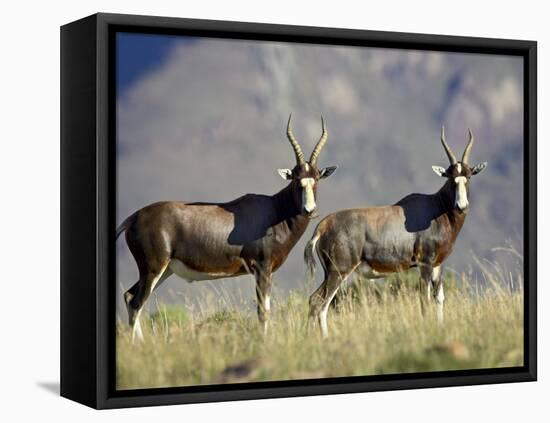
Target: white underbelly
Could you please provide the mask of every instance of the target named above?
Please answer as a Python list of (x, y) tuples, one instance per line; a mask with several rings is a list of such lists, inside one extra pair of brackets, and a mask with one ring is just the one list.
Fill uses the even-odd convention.
[(169, 267), (172, 272), (181, 278), (186, 280), (189, 282), (205, 280), (209, 280), (223, 278), (233, 276), (226, 273), (220, 273), (198, 272), (188, 267), (184, 263), (177, 259), (172, 259), (170, 262)]
[(363, 262), (358, 268), (355, 273), (357, 277), (365, 279), (372, 279), (383, 278), (389, 275), (388, 273), (384, 273), (378, 272), (369, 266), (367, 263)]

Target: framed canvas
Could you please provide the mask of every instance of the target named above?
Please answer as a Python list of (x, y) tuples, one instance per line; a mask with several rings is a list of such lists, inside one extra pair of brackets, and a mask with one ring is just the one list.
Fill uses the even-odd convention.
[(61, 27), (61, 395), (95, 408), (107, 408), (528, 381), (536, 380), (536, 42), (106, 14), (97, 14)]

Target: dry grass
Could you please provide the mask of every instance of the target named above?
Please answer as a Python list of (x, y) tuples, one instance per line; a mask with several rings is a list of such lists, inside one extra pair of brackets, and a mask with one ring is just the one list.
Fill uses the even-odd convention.
[(446, 301), (444, 326), (437, 323), (434, 310), (430, 309), (422, 317), (417, 289), (417, 272), (412, 272), (391, 278), (382, 284), (366, 281), (350, 286), (337, 306), (329, 311), (330, 339), (322, 341), (316, 327), (307, 329), (308, 298), (305, 292), (294, 292), (274, 305), (271, 325), (267, 338), (260, 333), (255, 313), (236, 308), (232, 310), (208, 309), (196, 316), (182, 309), (160, 305), (152, 317), (141, 317), (146, 342), (131, 344), (131, 332), (126, 324), (117, 324), (117, 389), (126, 389), (273, 380), (300, 379), (458, 369), (488, 368), (518, 366), (523, 365), (523, 283), (520, 270), (513, 276), (492, 263), (478, 262), (485, 279), (478, 284), (464, 275), (459, 282), (449, 274), (445, 275)]

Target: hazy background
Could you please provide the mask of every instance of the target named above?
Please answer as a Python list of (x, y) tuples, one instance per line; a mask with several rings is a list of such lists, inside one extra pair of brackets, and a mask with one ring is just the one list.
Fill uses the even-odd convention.
[[(462, 272), (472, 266), (472, 254), (491, 260), (507, 258), (491, 249), (511, 242), (522, 252), (523, 227), (523, 59), (505, 56), (350, 47), (343, 47), (128, 34), (118, 34), (117, 101), (117, 168), (118, 172), (117, 223), (144, 205), (161, 200), (208, 201), (224, 202), (248, 193), (273, 194), (286, 185), (275, 169), (294, 166), (294, 156), (285, 135), (287, 115), (292, 111), (294, 132), (308, 157), (320, 135), (320, 114), (325, 116), (330, 137), (319, 159), (319, 166), (339, 165), (338, 171), (319, 185), (317, 202), (321, 216), (342, 208), (393, 203), (411, 192), (433, 193), (445, 182), (434, 174), (430, 165), (449, 165), (438, 138), (441, 125), (445, 124), (448, 142), (459, 158), (467, 141), (467, 127), (471, 127), (476, 139), (470, 162), (488, 161), (487, 170), (472, 179), (469, 215), (446, 266)], [(192, 303), (197, 296), (220, 289), (242, 293), (246, 300), (254, 299), (253, 279), (247, 277), (189, 284), (173, 275), (158, 291), (160, 299)], [(291, 289), (301, 287), (305, 269), (302, 260), (303, 248), (319, 220), (313, 222), (280, 270), (274, 276), (276, 294), (283, 295)], [(120, 293), (129, 288), (138, 278), (135, 264), (122, 237), (117, 242), (117, 283)]]

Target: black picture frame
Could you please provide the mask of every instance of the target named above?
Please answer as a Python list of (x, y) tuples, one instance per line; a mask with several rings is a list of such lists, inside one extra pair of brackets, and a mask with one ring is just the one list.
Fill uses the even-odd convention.
[[(61, 395), (97, 409), (329, 394), (527, 381), (535, 381), (537, 376), (536, 267), (536, 233), (537, 45), (535, 41), (524, 41), (295, 26), (110, 14), (99, 13), (61, 27)], [(317, 379), (115, 391), (113, 382), (115, 374), (114, 337), (115, 287), (108, 281), (114, 270), (115, 199), (114, 178), (115, 134), (114, 35), (117, 31), (311, 43), (512, 55), (524, 57), (524, 194), (525, 272), (524, 367)]]

